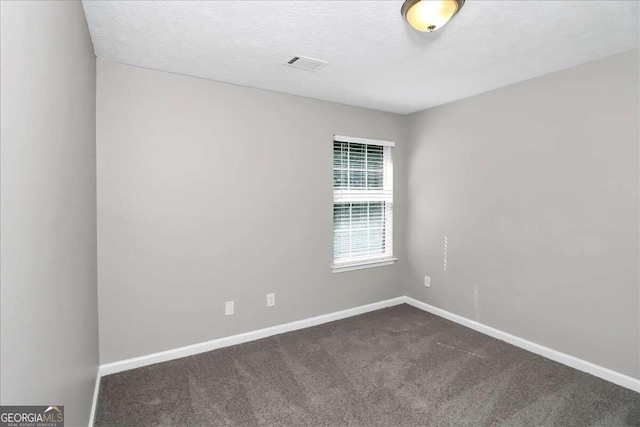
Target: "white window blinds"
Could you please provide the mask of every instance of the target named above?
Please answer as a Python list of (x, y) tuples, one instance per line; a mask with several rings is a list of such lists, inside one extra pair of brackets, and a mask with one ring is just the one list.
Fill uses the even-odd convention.
[(333, 149), (334, 157), (334, 268), (343, 265), (349, 265), (393, 258), (392, 237), (393, 185), (392, 142), (360, 139), (358, 138), (335, 136)]

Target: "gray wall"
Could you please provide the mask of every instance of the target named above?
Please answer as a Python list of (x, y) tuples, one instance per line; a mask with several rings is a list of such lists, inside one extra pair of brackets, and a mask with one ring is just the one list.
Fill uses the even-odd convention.
[[(101, 361), (105, 363), (204, 341), (407, 294), (447, 310), (634, 377), (640, 377), (639, 203), (638, 50), (525, 82), (406, 117), (98, 61), (98, 237)], [(333, 133), (396, 140), (395, 248), (401, 260), (396, 266), (338, 274), (331, 274), (331, 140)], [(222, 308), (225, 300), (236, 300), (236, 315), (225, 318)], [(277, 307), (266, 308), (265, 294), (276, 291)], [(448, 269), (443, 269), (444, 235), (448, 238)], [(422, 287), (424, 274), (432, 276), (432, 289)]]
[[(333, 275), (330, 268), (332, 260), (332, 139), (334, 134), (396, 140), (395, 165), (401, 172), (404, 168), (403, 116), (158, 72), (99, 60), (97, 103), (98, 197), (98, 239), (101, 363), (105, 363), (218, 338), (387, 299), (402, 295), (402, 264)], [(404, 181), (396, 175), (395, 247), (403, 260), (403, 231)], [(235, 300), (236, 315), (225, 317), (223, 307), (226, 300)], [(266, 308), (266, 293), (276, 292), (277, 306)]]
[(2, 2), (1, 7), (1, 220), (1, 321), (0, 338), (1, 404), (65, 404), (66, 425), (77, 426), (88, 422), (98, 363), (96, 257), (95, 119), (96, 63), (81, 4), (76, 2)]
[[(408, 261), (405, 287), (408, 295), (457, 314), (634, 377), (640, 378), (639, 257), (639, 56), (636, 50), (415, 114), (408, 118), (408, 180), (407, 245)], [(444, 235), (448, 237), (447, 266), (444, 271)], [(432, 276), (432, 288), (423, 288), (423, 275)]]

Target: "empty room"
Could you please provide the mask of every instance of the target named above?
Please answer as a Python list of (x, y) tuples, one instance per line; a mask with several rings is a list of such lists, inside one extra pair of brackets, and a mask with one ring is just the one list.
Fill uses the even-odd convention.
[(361, 427), (552, 427), (640, 427), (640, 1), (501, 1), (473, 0), (319, 1), (37, 1), (1, 0), (0, 191), (0, 427), (197, 427), (216, 426)]

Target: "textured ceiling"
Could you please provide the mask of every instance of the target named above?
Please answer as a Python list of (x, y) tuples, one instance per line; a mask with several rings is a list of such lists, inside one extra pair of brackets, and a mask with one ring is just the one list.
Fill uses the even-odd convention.
[[(404, 114), (413, 112), (639, 47), (639, 3), (635, 1), (485, 1), (468, 0), (458, 15), (444, 28), (431, 34), (418, 33), (405, 24), (400, 14), (401, 1), (130, 1), (83, 1), (96, 54), (100, 58), (153, 69)], [(293, 54), (328, 60), (328, 65), (315, 73), (287, 67), (281, 64)]]

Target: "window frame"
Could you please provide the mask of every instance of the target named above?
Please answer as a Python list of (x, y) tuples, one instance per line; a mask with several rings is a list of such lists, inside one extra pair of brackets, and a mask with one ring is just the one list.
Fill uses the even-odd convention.
[[(383, 176), (383, 187), (380, 193), (389, 193), (384, 200), (367, 199), (366, 193), (372, 190), (351, 190), (353, 194), (357, 192), (362, 199), (344, 200), (345, 190), (337, 190), (333, 187), (333, 206), (335, 216), (335, 207), (337, 203), (350, 203), (383, 201), (385, 228), (383, 237), (385, 241), (385, 254), (366, 257), (359, 257), (336, 262), (335, 255), (335, 217), (333, 221), (333, 229), (332, 272), (336, 273), (390, 265), (394, 264), (397, 259), (394, 255), (393, 245), (393, 149), (395, 142), (391, 141), (352, 137), (341, 135), (334, 135), (332, 147), (332, 153), (336, 142), (382, 146), (384, 163)], [(335, 175), (335, 162), (332, 168)]]

